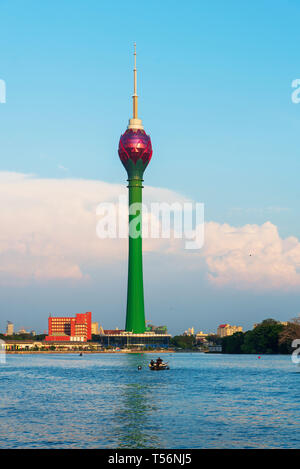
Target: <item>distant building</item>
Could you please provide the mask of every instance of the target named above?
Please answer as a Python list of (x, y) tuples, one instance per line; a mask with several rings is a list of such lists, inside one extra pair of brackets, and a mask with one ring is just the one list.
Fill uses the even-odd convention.
[(101, 344), (105, 347), (109, 346), (113, 347), (126, 348), (138, 348), (142, 347), (163, 348), (168, 348), (171, 336), (164, 332), (160, 333), (149, 331), (141, 334), (137, 334), (123, 330), (116, 329), (110, 330), (105, 330), (101, 327), (100, 330)]
[(117, 328), (116, 329), (108, 330), (104, 330), (102, 329), (103, 332), (102, 335), (119, 335), (125, 332), (125, 330), (121, 330)]
[(152, 324), (149, 323), (146, 327), (146, 332), (152, 332), (160, 334), (167, 334), (167, 326), (156, 326)]
[(209, 352), (212, 353), (221, 353), (222, 351), (222, 346), (220, 345), (209, 345), (208, 348)]
[(17, 334), (21, 335), (22, 334), (29, 334), (29, 332), (23, 327), (22, 327), (18, 330)]
[(69, 341), (59, 341), (57, 342), (40, 340), (42, 341), (36, 341), (32, 339), (22, 340), (9, 340), (9, 339), (5, 341), (5, 347), (6, 351), (62, 351), (83, 350), (100, 351), (103, 347), (99, 343), (95, 342)]
[(4, 335), (10, 336), (14, 334), (14, 324), (12, 322), (8, 321), (7, 320), (6, 334)]
[(190, 328), (187, 328), (189, 329), (185, 331), (183, 335), (187, 336), (191, 336), (194, 335), (195, 331), (194, 332), (194, 327)]
[(92, 335), (99, 335), (99, 323), (97, 322), (92, 322), (91, 327), (91, 331)]
[(91, 340), (92, 329), (91, 312), (85, 313), (80, 313), (73, 317), (48, 317), (48, 334), (45, 339), (48, 341), (65, 341), (86, 342), (87, 340)]
[(210, 333), (205, 333), (202, 331), (198, 331), (200, 332), (196, 333), (196, 340), (197, 344), (199, 342), (203, 343), (201, 342), (206, 342), (207, 337), (214, 334)]
[(237, 332), (242, 332), (243, 330), (244, 329), (240, 326), (232, 326), (228, 324), (220, 324), (217, 330), (217, 335), (220, 337), (224, 337), (232, 335)]

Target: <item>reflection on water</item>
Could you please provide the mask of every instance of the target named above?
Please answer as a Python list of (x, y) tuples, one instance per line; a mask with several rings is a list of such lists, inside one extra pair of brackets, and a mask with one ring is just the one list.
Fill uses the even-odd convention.
[(116, 407), (114, 420), (116, 435), (118, 439), (118, 447), (123, 448), (154, 448), (159, 446), (157, 435), (149, 422), (149, 416), (156, 413), (157, 409), (153, 396), (154, 385), (143, 383), (143, 372), (147, 370), (148, 362), (147, 354), (127, 354), (126, 359), (128, 368), (137, 370), (140, 365), (142, 370), (137, 371), (136, 382), (124, 384), (120, 392), (120, 396)]
[(119, 442), (118, 447), (123, 448), (150, 448), (158, 447), (158, 441), (157, 437), (151, 428), (148, 428), (148, 414), (155, 412), (158, 408), (151, 401), (151, 396), (148, 387), (144, 385), (135, 383), (125, 385), (120, 396), (120, 404), (117, 405), (115, 421), (116, 420), (115, 428), (117, 437)]

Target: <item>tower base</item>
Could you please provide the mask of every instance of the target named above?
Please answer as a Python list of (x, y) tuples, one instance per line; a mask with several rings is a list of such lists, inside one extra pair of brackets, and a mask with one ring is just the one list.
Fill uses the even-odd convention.
[(168, 348), (171, 336), (167, 334), (156, 334), (151, 332), (147, 332), (138, 334), (133, 333), (124, 331), (118, 333), (108, 334), (101, 335), (101, 341), (102, 345), (106, 347), (133, 348)]

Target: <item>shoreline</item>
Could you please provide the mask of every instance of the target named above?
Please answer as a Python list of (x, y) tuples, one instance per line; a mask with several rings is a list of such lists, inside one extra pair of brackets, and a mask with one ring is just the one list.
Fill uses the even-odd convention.
[(22, 350), (10, 351), (10, 350), (5, 352), (7, 355), (12, 354), (74, 354), (78, 355), (78, 354), (82, 353), (82, 355), (87, 354), (104, 354), (111, 353), (115, 354), (126, 353), (130, 354), (131, 353), (139, 354), (144, 353), (155, 353), (159, 354), (168, 353), (175, 353), (175, 350), (162, 350), (156, 351), (129, 350), (121, 351), (123, 350), (113, 351), (115, 350), (90, 351), (80, 350), (76, 351), (72, 350), (68, 351), (67, 350), (61, 351), (57, 350), (41, 351)]

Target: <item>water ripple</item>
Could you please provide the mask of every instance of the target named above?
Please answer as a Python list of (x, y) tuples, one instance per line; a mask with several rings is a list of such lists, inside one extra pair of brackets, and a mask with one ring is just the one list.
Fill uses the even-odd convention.
[[(164, 358), (170, 362), (171, 370), (159, 373), (149, 371), (147, 365), (152, 356), (148, 354), (103, 354), (78, 356), (56, 354), (34, 355), (8, 355), (6, 365), (0, 365), (0, 448), (9, 448), (298, 448), (300, 443), (299, 430), (300, 418), (297, 390), (299, 375), (288, 356), (263, 356), (260, 361), (254, 356), (170, 354)], [(138, 365), (142, 365), (142, 371), (137, 370)]]

